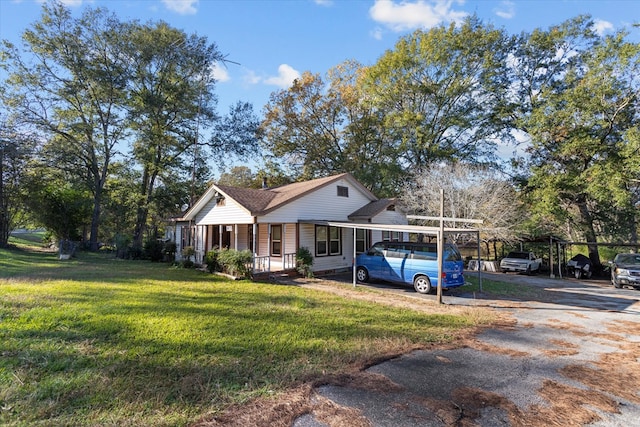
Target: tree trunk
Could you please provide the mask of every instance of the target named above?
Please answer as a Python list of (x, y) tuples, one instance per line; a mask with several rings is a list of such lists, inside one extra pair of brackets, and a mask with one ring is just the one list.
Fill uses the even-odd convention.
[(133, 241), (134, 245), (141, 248), (143, 245), (144, 236), (146, 231), (146, 224), (149, 212), (149, 208), (151, 201), (157, 173), (151, 173), (146, 168), (143, 174), (141, 200), (137, 208), (136, 224), (134, 230), (134, 236)]
[(0, 247), (6, 247), (8, 243), (9, 228), (8, 219), (7, 209), (8, 207), (6, 202), (5, 204), (4, 191), (3, 170), (4, 160), (4, 143), (0, 140), (0, 144), (3, 144), (0, 148)]
[(601, 266), (599, 255), (596, 234), (593, 225), (593, 220), (586, 202), (585, 200), (582, 200), (577, 203), (579, 209), (581, 226), (584, 239), (586, 240), (590, 259), (595, 268)]
[[(637, 222), (635, 211), (635, 210), (632, 213), (629, 223), (630, 235), (630, 243), (636, 244), (638, 243)], [(633, 246), (632, 249), (634, 253), (638, 253), (638, 246)]]
[(89, 249), (92, 251), (98, 251), (98, 235), (100, 219), (101, 211), (101, 195), (102, 189), (99, 185), (96, 189), (94, 196), (94, 205), (92, 215), (90, 232)]

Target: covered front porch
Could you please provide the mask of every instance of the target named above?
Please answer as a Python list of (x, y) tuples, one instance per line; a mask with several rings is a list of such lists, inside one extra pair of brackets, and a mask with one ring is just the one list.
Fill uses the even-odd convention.
[(264, 223), (257, 223), (253, 224), (204, 224), (196, 225), (193, 230), (194, 238), (193, 246), (195, 250), (195, 262), (199, 264), (204, 263), (206, 253), (215, 248), (226, 248), (240, 251), (247, 250), (251, 251), (253, 255), (253, 261), (252, 270), (254, 274), (294, 270), (296, 266), (296, 252), (299, 246), (299, 224), (295, 223), (276, 224)]

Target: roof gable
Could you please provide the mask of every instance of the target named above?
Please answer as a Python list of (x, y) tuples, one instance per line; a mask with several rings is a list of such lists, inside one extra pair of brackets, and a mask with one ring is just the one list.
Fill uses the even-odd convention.
[(218, 194), (227, 197), (236, 202), (252, 216), (260, 216), (282, 207), (310, 193), (342, 179), (346, 180), (373, 202), (378, 198), (348, 173), (343, 173), (337, 175), (306, 181), (294, 183), (278, 187), (265, 189), (255, 189), (226, 186), (213, 184), (205, 193), (182, 218), (186, 220), (194, 218), (197, 213), (204, 208), (209, 201)]

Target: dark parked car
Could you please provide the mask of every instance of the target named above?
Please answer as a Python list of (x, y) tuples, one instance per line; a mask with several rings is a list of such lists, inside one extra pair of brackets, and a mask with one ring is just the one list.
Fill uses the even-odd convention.
[(632, 286), (637, 289), (640, 288), (640, 254), (632, 254), (617, 254), (614, 260), (611, 264), (611, 281), (614, 287), (620, 288), (626, 285)]
[(567, 268), (568, 274), (573, 276), (578, 279), (585, 278), (587, 279), (591, 277), (593, 270), (592, 263), (589, 257), (579, 254), (572, 258), (567, 264)]

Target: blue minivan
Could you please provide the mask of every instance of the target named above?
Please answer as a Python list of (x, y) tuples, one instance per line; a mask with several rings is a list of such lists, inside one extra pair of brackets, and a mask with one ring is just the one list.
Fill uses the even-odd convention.
[[(423, 294), (430, 293), (437, 285), (438, 276), (437, 243), (399, 242), (377, 242), (365, 253), (358, 255), (356, 259), (356, 279), (361, 282), (366, 282), (371, 279), (376, 279), (405, 284), (413, 285), (416, 291)], [(457, 248), (451, 244), (445, 244), (443, 255), (443, 270), (442, 288), (447, 289), (461, 286), (465, 284), (463, 273), (463, 260)]]

